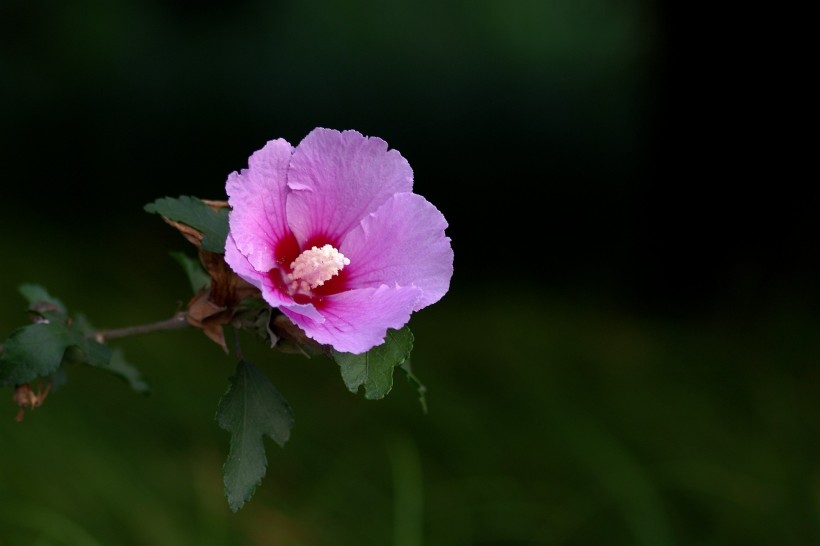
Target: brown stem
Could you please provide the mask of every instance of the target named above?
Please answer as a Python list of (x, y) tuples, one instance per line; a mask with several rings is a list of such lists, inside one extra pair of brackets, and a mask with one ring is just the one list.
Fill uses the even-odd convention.
[[(171, 318), (157, 322), (116, 329), (102, 330), (93, 333), (86, 336), (102, 343), (113, 339), (117, 339), (160, 331), (166, 331), (178, 329), (189, 326), (187, 319), (187, 313), (183, 312), (179, 312)], [(5, 351), (5, 346), (0, 343), (0, 357)]]
[(98, 331), (91, 335), (95, 340), (101, 343), (112, 339), (116, 339), (160, 331), (167, 331), (186, 327), (189, 325), (186, 319), (186, 313), (180, 311), (172, 318), (158, 322), (116, 329), (104, 330)]

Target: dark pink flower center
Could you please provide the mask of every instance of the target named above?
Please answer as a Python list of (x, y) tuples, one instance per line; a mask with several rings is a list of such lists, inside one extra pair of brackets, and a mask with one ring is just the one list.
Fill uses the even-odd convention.
[(311, 303), (318, 308), (322, 307), (326, 296), (343, 291), (347, 288), (347, 273), (344, 267), (351, 262), (339, 252), (337, 245), (325, 236), (312, 236), (302, 248), (292, 233), (280, 241), (274, 252), (275, 258), (278, 268), (272, 269), (269, 275), (276, 287), (282, 292), (290, 295), (296, 303)]

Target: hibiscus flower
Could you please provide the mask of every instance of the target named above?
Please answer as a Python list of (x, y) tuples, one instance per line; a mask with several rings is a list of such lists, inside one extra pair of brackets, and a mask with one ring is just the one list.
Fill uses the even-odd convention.
[(230, 174), (226, 186), (231, 209), (225, 259), (234, 272), (261, 290), (264, 299), (291, 319), (309, 338), (343, 352), (360, 354), (384, 342), (387, 328), (400, 328), (408, 322), (411, 314), (437, 301), (447, 292), (453, 271), (453, 251), (445, 230), (447, 223), (442, 214), (424, 198), (413, 193), (413, 174), (410, 166), (397, 150), (388, 150), (386, 141), (354, 132), (316, 128), (294, 148), (285, 139), (272, 140), (250, 157), (248, 169)]

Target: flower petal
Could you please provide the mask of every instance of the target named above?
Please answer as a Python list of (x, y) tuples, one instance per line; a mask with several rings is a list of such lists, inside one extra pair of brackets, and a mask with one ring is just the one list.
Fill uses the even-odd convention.
[(320, 325), (325, 322), (325, 317), (317, 310), (313, 304), (309, 303), (304, 304), (291, 303), (287, 304), (278, 305), (279, 310), (281, 311), (289, 317), (296, 323), (293, 316), (304, 317), (304, 319)]
[(262, 289), (262, 277), (267, 275), (256, 270), (239, 250), (231, 232), (226, 239), (225, 256), (225, 260), (228, 265), (237, 275), (257, 288)]
[(286, 221), (285, 204), (288, 191), (287, 184), (287, 169), (293, 150), (292, 146), (282, 138), (269, 142), (249, 158), (249, 168), (229, 175), (226, 187), (232, 209), (229, 220), (231, 233), (238, 249), (256, 270), (264, 273), (277, 266), (275, 253), (280, 242), (289, 237), (291, 233)]
[(320, 322), (324, 320), (312, 304), (296, 304), (290, 295), (281, 291), (272, 280), (270, 274), (257, 271), (243, 254), (238, 249), (230, 233), (226, 243), (225, 261), (237, 275), (260, 290), (265, 301), (273, 307), (289, 306), (294, 311), (313, 318)]
[(340, 246), (341, 253), (351, 261), (346, 268), (348, 286), (355, 288), (378, 286), (382, 284), (409, 286), (413, 285), (421, 289), (423, 294), (416, 304), (414, 312), (436, 302), (447, 292), (453, 272), (453, 252), (449, 237), (445, 237), (446, 219), (434, 206), (421, 196), (410, 193), (401, 193), (390, 198), (375, 212), (365, 217), (359, 225), (349, 233)]
[(408, 162), (395, 150), (387, 150), (387, 142), (375, 137), (368, 138), (355, 131), (339, 131), (317, 128), (305, 137), (294, 151), (288, 174), (288, 186), (292, 191), (287, 200), (287, 221), (302, 246), (321, 237), (335, 246), (369, 213), (373, 212), (393, 194), (412, 191), (413, 175)]
[(415, 305), (422, 293), (420, 289), (415, 287), (393, 287), (383, 286), (346, 291), (327, 297), (323, 306), (319, 311), (325, 320), (321, 323), (303, 315), (298, 314), (285, 307), (280, 308), (292, 321), (304, 330), (307, 336), (322, 344), (329, 344), (339, 351), (360, 354), (384, 342), (387, 328), (400, 328), (406, 324)]

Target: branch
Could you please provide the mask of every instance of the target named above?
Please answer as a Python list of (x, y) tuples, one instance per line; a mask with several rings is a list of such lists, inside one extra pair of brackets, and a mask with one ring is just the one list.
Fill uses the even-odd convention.
[(189, 326), (187, 319), (187, 313), (183, 312), (179, 312), (173, 317), (169, 319), (157, 322), (134, 326), (108, 330), (100, 330), (89, 336), (101, 343), (112, 339), (116, 339), (160, 331), (165, 331), (179, 329)]
[[(132, 336), (160, 331), (166, 331), (180, 329), (189, 326), (186, 312), (179, 312), (171, 318), (157, 322), (116, 329), (105, 330), (101, 330), (88, 335), (87, 337), (101, 343), (114, 339), (118, 339)], [(4, 344), (0, 344), (0, 357), (5, 351)]]

